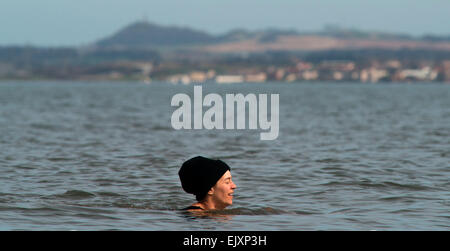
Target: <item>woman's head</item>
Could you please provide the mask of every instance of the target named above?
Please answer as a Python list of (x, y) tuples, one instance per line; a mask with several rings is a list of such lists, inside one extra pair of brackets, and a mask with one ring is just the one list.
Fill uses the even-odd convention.
[(232, 204), (232, 197), (233, 191), (236, 187), (234, 183), (231, 180), (230, 168), (227, 164), (220, 160), (215, 160), (207, 158), (201, 156), (197, 156), (184, 162), (178, 173), (181, 181), (182, 187), (187, 193), (195, 194), (197, 201), (201, 202), (207, 198), (215, 203), (226, 206)]

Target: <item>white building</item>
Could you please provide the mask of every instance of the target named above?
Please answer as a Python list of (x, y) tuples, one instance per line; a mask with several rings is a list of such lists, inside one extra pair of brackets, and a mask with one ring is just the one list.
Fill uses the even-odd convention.
[(217, 75), (215, 81), (219, 84), (236, 83), (240, 83), (244, 82), (244, 77), (241, 75)]
[(438, 73), (437, 71), (433, 71), (430, 67), (425, 67), (421, 69), (406, 69), (401, 71), (400, 74), (399, 73), (401, 79), (405, 79), (412, 78), (414, 79), (426, 81), (427, 80), (431, 81), (436, 79)]

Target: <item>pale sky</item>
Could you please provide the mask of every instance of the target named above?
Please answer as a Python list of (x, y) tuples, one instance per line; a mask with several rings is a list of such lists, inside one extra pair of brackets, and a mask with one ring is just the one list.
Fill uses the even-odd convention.
[(426, 34), (450, 35), (450, 0), (119, 0), (0, 0), (0, 46), (13, 45), (58, 46), (76, 46), (85, 45), (110, 35), (129, 24), (146, 18), (149, 22), (165, 25), (185, 26), (215, 34), (224, 33), (232, 29), (241, 28), (252, 30), (270, 28), (293, 29), (300, 31), (318, 31), (328, 24), (337, 25), (341, 27), (372, 31), (394, 32), (418, 36)]

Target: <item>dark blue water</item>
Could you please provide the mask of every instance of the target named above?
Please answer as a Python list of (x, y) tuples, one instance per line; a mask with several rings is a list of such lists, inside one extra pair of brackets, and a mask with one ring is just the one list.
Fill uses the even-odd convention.
[[(171, 97), (177, 93), (193, 94), (193, 86), (176, 86), (168, 84), (53, 82), (0, 82), (0, 230), (450, 230), (450, 85), (425, 83), (419, 84), (289, 84), (271, 83), (265, 84), (203, 85), (203, 93), (244, 93), (280, 93), (280, 134), (276, 141), (260, 141), (258, 130), (173, 130), (169, 120), (175, 108), (170, 106)], [(177, 210), (193, 203), (194, 198), (182, 191), (177, 173), (182, 162), (197, 154), (222, 159), (231, 166), (233, 179), (238, 186), (232, 207), (204, 218)]]

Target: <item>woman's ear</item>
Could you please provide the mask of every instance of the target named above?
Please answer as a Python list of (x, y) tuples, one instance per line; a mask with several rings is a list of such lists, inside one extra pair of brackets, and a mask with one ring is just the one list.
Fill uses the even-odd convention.
[(214, 193), (214, 187), (212, 187), (208, 192), (207, 194), (209, 195), (213, 195)]

